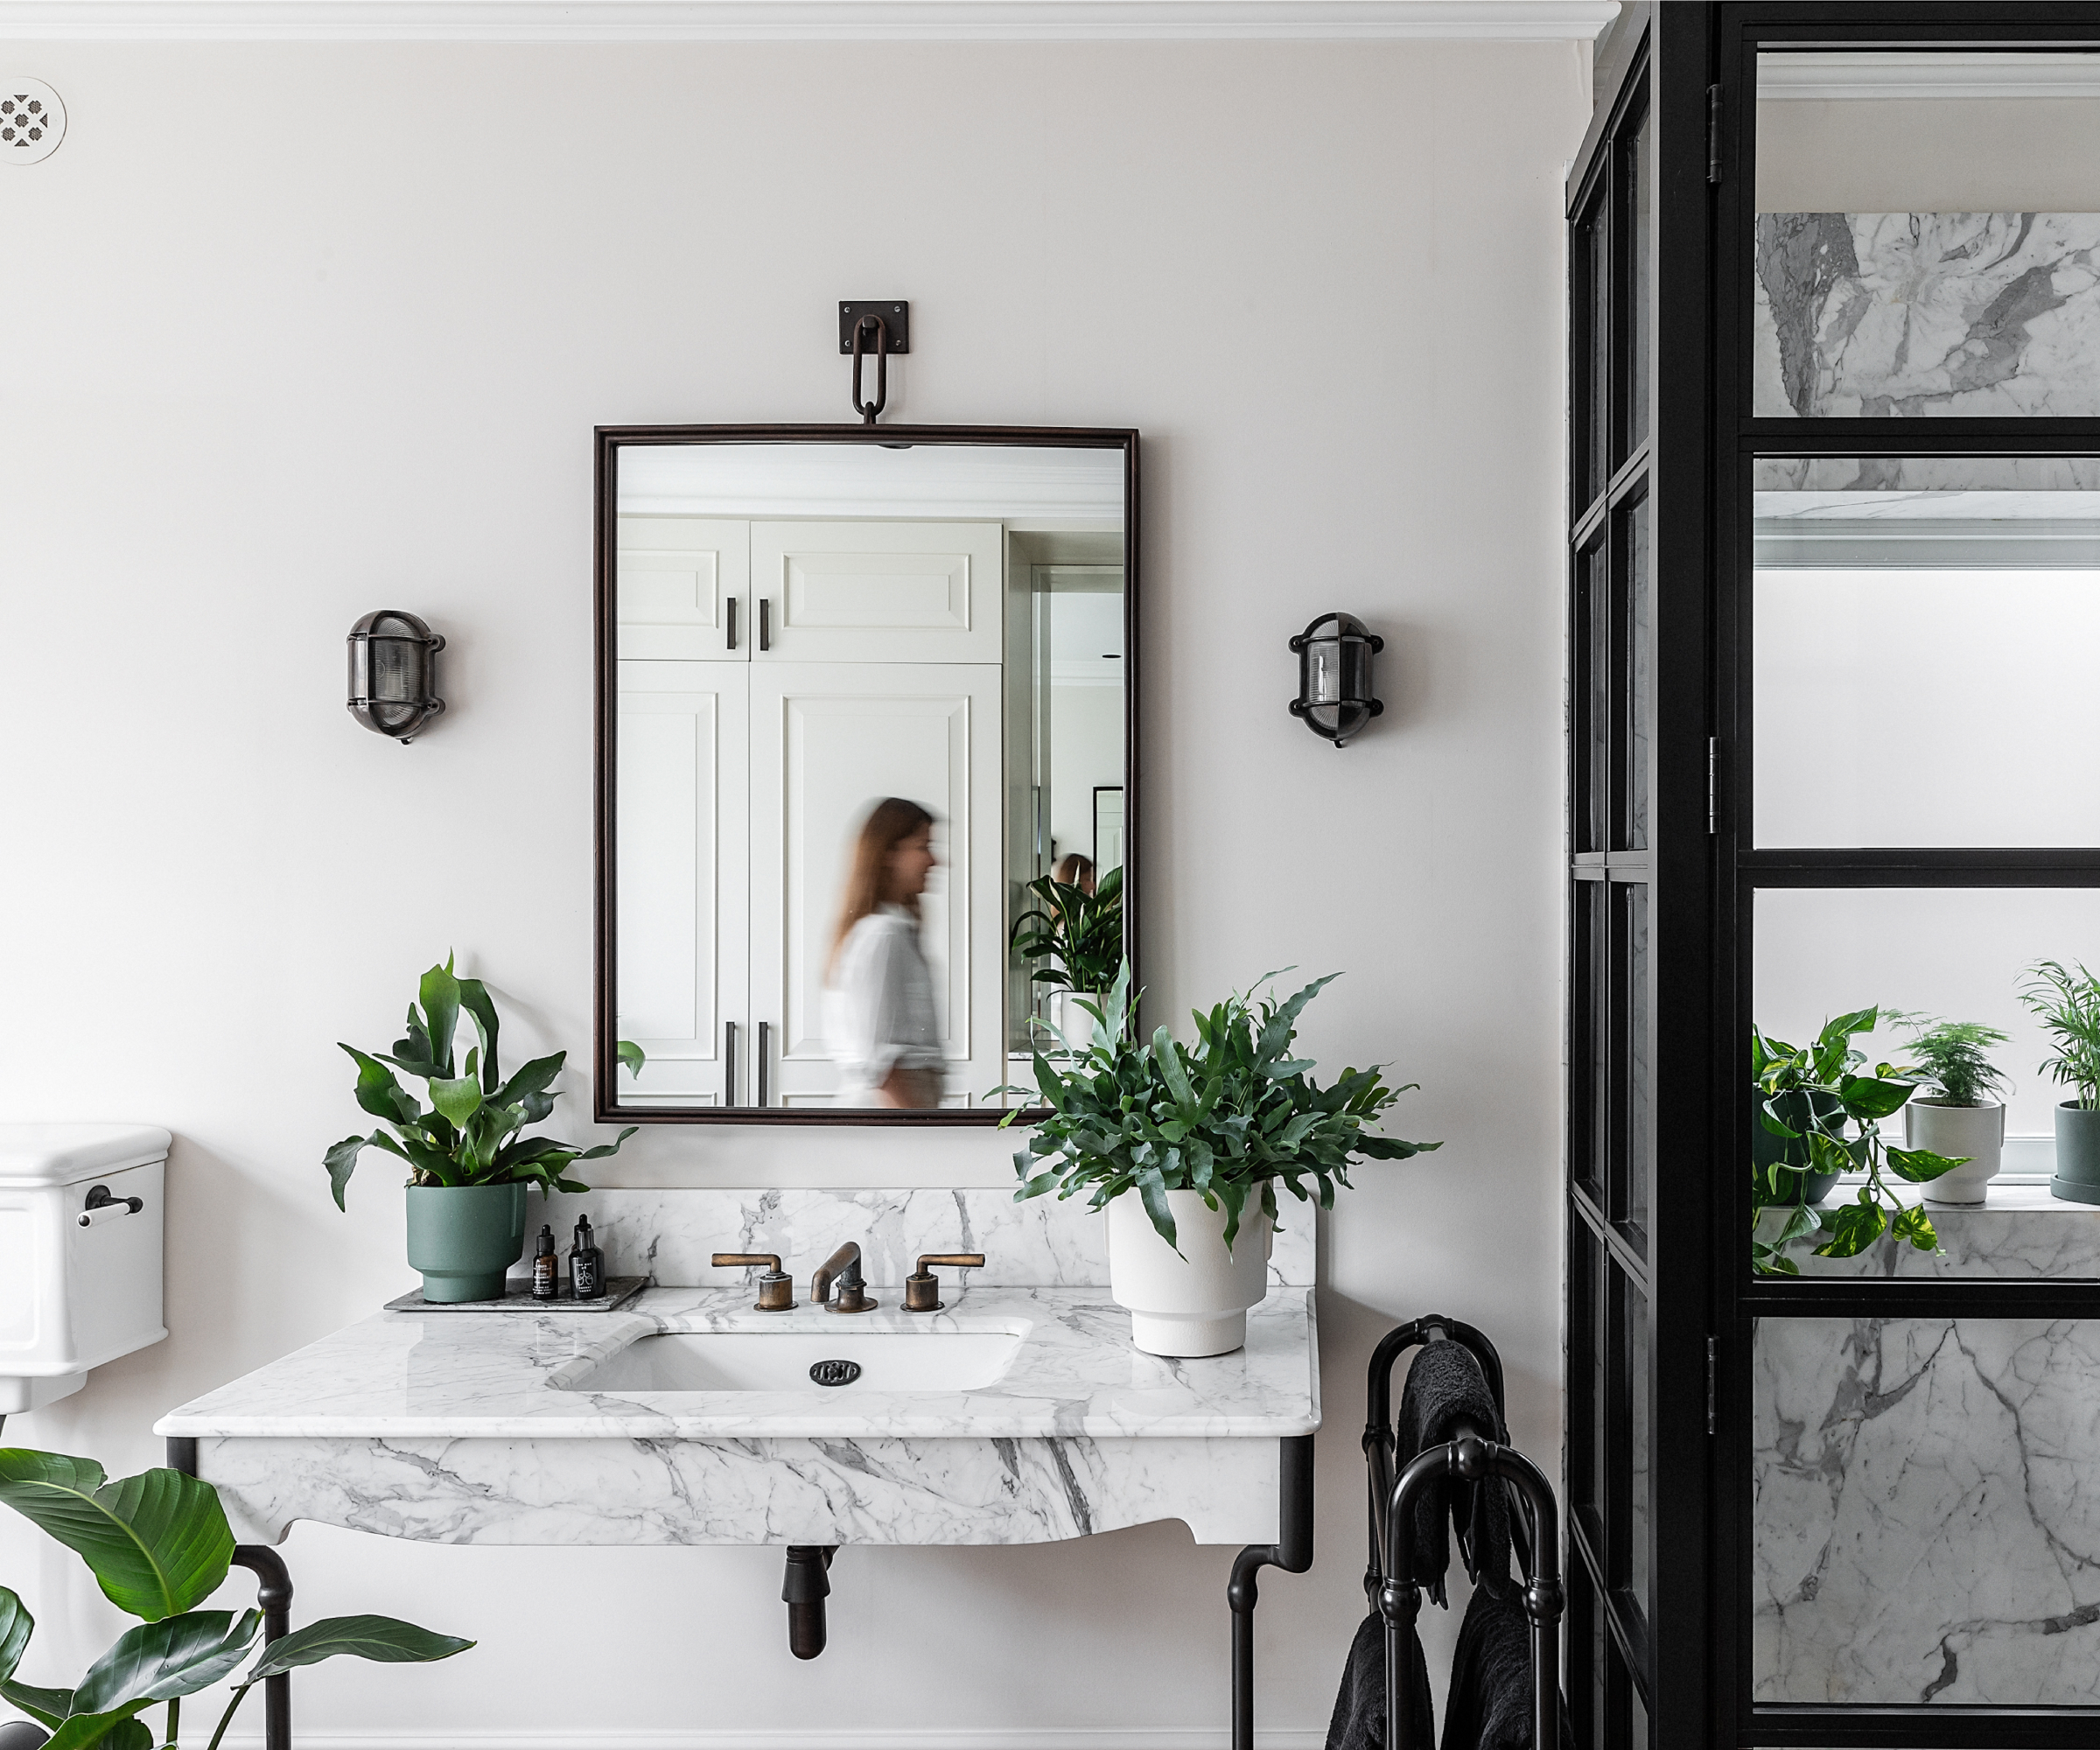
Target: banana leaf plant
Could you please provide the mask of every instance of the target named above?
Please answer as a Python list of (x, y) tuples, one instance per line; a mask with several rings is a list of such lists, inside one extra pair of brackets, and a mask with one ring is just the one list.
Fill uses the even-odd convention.
[(1093, 1210), (1135, 1189), (1156, 1231), (1178, 1250), (1177, 1228), (1165, 1192), (1191, 1189), (1227, 1216), (1224, 1237), (1228, 1251), (1250, 1207), (1277, 1220), (1278, 1183), (1298, 1200), (1332, 1209), (1336, 1185), (1348, 1188), (1352, 1159), (1401, 1159), (1441, 1146), (1376, 1135), (1366, 1129), (1417, 1083), (1389, 1088), (1378, 1067), (1347, 1070), (1326, 1088), (1312, 1079), (1314, 1062), (1290, 1055), (1298, 1016), (1334, 975), (1316, 980), (1280, 1003), (1236, 994), (1206, 1012), (1192, 1012), (1199, 1039), (1192, 1048), (1162, 1026), (1145, 1041), (1133, 1031), (1137, 1002), (1125, 961), (1100, 1004), (1082, 1004), (1100, 1023), (1086, 1046), (1054, 1063), (1039, 1049), (1032, 1054), (1037, 1088), (1001, 1088), (998, 1093), (1040, 1093), (1049, 1111), (1010, 1111), (1001, 1127), (1020, 1121), (1032, 1125), (1027, 1149), (1015, 1156), (1018, 1202), (1054, 1190), (1061, 1200), (1088, 1192)]
[(1040, 962), (1030, 974), (1032, 983), (1049, 989), (1066, 988), (1088, 993), (1104, 991), (1113, 980), (1124, 953), (1123, 870), (1118, 866), (1101, 875), (1093, 892), (1045, 876), (1027, 884), (1026, 890), (1039, 903), (1016, 918), (1010, 939), (1012, 947), (1023, 959)]
[[(409, 1005), (405, 1036), (388, 1053), (368, 1054), (346, 1044), (340, 1045), (358, 1068), (355, 1097), (360, 1107), (392, 1128), (346, 1138), (326, 1151), (325, 1161), (339, 1209), (360, 1153), (377, 1147), (407, 1162), (415, 1186), (453, 1186), (535, 1183), (546, 1191), (580, 1192), (589, 1187), (566, 1175), (572, 1162), (611, 1156), (638, 1127), (629, 1125), (612, 1143), (589, 1148), (520, 1132), (551, 1115), (558, 1095), (548, 1090), (565, 1062), (565, 1051), (531, 1060), (506, 1081), (498, 1064), (498, 1012), (481, 980), (456, 977), (450, 956), (422, 975), (417, 1004)], [(461, 1065), (455, 1058), (455, 1036), (464, 1015), (477, 1036)], [(427, 1083), (429, 1110), (399, 1083), (396, 1068)], [(634, 1043), (620, 1041), (617, 1055), (638, 1076), (644, 1055)]]
[[(0, 1450), (0, 1503), (19, 1512), (84, 1560), (110, 1601), (142, 1623), (121, 1635), (71, 1689), (32, 1686), (17, 1677), (35, 1624), (18, 1594), (0, 1586), (0, 1696), (46, 1729), (46, 1750), (178, 1750), (181, 1700), (233, 1676), (253, 1652), (255, 1662), (241, 1673), (208, 1742), (215, 1750), (248, 1690), (270, 1677), (342, 1654), (382, 1662), (426, 1662), (450, 1657), (475, 1643), (387, 1617), (365, 1615), (327, 1619), (259, 1645), (261, 1613), (198, 1610), (227, 1577), (235, 1545), (215, 1488), (172, 1469), (154, 1469), (112, 1482), (94, 1460), (15, 1447)], [(141, 1715), (164, 1704), (165, 1726), (157, 1733)]]
[[(1812, 1044), (1799, 1047), (1752, 1029), (1752, 1074), (1759, 1121), (1768, 1133), (1785, 1140), (1788, 1157), (1753, 1169), (1751, 1248), (1753, 1268), (1761, 1275), (1799, 1275), (1799, 1267), (1785, 1249), (1813, 1233), (1823, 1236), (1813, 1255), (1833, 1257), (1854, 1256), (1886, 1235), (1930, 1253), (1938, 1251), (1937, 1234), (1924, 1208), (1900, 1201), (1884, 1172), (1914, 1184), (1928, 1183), (1966, 1160), (1891, 1145), (1880, 1137), (1880, 1123), (1902, 1109), (1923, 1079), (1913, 1069), (1886, 1062), (1871, 1066), (1852, 1038), (1874, 1031), (1882, 1016), (1876, 1007), (1829, 1019)], [(1810, 1207), (1804, 1200), (1807, 1173), (1865, 1173), (1855, 1200), (1826, 1209)], [(1763, 1213), (1776, 1207), (1789, 1212), (1774, 1232)]]

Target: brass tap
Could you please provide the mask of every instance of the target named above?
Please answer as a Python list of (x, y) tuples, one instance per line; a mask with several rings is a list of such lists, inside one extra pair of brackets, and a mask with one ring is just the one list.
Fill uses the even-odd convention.
[(939, 1284), (929, 1268), (935, 1265), (964, 1268), (981, 1268), (986, 1261), (983, 1253), (920, 1255), (916, 1270), (906, 1277), (903, 1306), (905, 1311), (928, 1312), (942, 1310), (943, 1303), (939, 1297)]
[[(835, 1313), (856, 1313), (872, 1310), (879, 1304), (865, 1293), (861, 1265), (861, 1249), (857, 1242), (845, 1242), (812, 1277), (812, 1303), (825, 1306)], [(831, 1292), (835, 1281), (838, 1291), (835, 1298)]]
[(793, 1310), (793, 1278), (781, 1269), (780, 1256), (771, 1254), (718, 1253), (712, 1255), (712, 1264), (718, 1268), (765, 1266), (764, 1272), (758, 1278), (758, 1298), (753, 1310), (765, 1312)]

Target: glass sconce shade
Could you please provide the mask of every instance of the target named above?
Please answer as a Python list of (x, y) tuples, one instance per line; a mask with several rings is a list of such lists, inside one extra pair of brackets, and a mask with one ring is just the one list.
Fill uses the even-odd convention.
[(396, 610), (382, 610), (359, 619), (348, 634), (348, 709), (356, 718), (374, 732), (407, 742), (430, 718), (444, 710), (445, 703), (435, 694), (435, 656), (446, 642), (416, 616)]
[(1315, 732), (1340, 746), (1383, 711), (1383, 703), (1373, 695), (1372, 657), (1383, 648), (1383, 640), (1352, 615), (1337, 612), (1319, 617), (1289, 643), (1299, 659), (1299, 690), (1289, 710)]

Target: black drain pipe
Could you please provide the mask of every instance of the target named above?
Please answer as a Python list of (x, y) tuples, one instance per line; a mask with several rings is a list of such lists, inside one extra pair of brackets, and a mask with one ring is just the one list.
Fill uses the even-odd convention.
[(781, 1598), (788, 1606), (789, 1648), (794, 1656), (805, 1661), (822, 1655), (827, 1643), (826, 1599), (830, 1591), (828, 1574), (836, 1547), (797, 1545), (788, 1547)]

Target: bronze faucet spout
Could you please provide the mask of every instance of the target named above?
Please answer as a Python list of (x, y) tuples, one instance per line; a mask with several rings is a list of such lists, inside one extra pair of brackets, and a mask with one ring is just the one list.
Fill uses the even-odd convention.
[[(872, 1309), (878, 1303), (866, 1295), (861, 1265), (861, 1249), (857, 1242), (846, 1242), (812, 1276), (811, 1302), (824, 1305), (836, 1312), (857, 1312)], [(836, 1300), (831, 1294), (835, 1283), (838, 1291)]]

